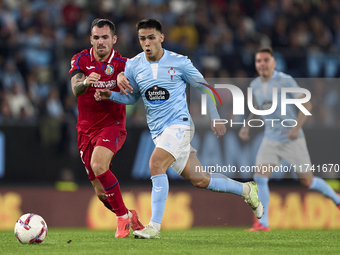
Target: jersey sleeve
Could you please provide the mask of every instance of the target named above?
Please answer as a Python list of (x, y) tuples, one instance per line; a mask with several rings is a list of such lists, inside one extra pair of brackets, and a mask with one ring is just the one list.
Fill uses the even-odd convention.
[(128, 60), (126, 63), (125, 67), (124, 74), (127, 78), (128, 79), (130, 84), (133, 88), (134, 92), (137, 91), (139, 92), (138, 83), (137, 85), (136, 80), (134, 76), (133, 70), (134, 70), (132, 62), (132, 60)]
[(83, 68), (84, 68), (83, 63), (82, 59), (81, 61), (81, 55), (79, 54), (77, 54), (73, 56), (71, 60), (71, 69), (69, 71), (69, 77), (70, 79), (75, 75), (78, 73), (84, 73)]
[(183, 79), (188, 83), (192, 82), (190, 80), (190, 79), (195, 78), (203, 78), (203, 75), (198, 71), (196, 67), (194, 67), (191, 61), (191, 60), (186, 57), (185, 58), (184, 62), (182, 66), (183, 70)]
[(207, 103), (207, 108), (209, 112), (211, 120), (213, 121), (215, 119), (220, 119), (216, 106), (216, 102), (213, 91), (212, 91), (210, 86), (205, 80), (202, 75), (193, 65), (190, 59), (186, 58), (183, 65), (183, 79), (192, 86), (198, 88), (201, 94), (205, 94), (206, 95)]
[(129, 105), (131, 104), (135, 104), (138, 100), (140, 97), (140, 93), (138, 85), (135, 80), (134, 78), (133, 71), (132, 73), (133, 68), (131, 66), (131, 62), (127, 60), (124, 72), (124, 74), (127, 78), (128, 79), (130, 84), (133, 88), (133, 93), (128, 92), (128, 95), (122, 94), (121, 94), (118, 92), (111, 92), (110, 100), (111, 100), (117, 103)]
[[(288, 75), (286, 75), (288, 76), (284, 78), (285, 82), (285, 86), (288, 87), (296, 88), (300, 88), (300, 87), (292, 76)], [(302, 97), (303, 95), (302, 93), (298, 93), (294, 92), (296, 93), (290, 93), (291, 98), (296, 98), (294, 99)]]
[(133, 93), (129, 93), (128, 95), (122, 94), (119, 93), (121, 92), (117, 92), (111, 91), (111, 93), (110, 100), (120, 104), (131, 105), (136, 103), (140, 97), (140, 95), (139, 90), (136, 94), (134, 89)]
[(119, 67), (117, 71), (118, 71), (117, 74), (121, 73), (119, 72), (124, 72), (125, 70), (126, 63), (128, 60), (129, 59), (125, 57), (120, 57), (120, 59), (124, 61), (120, 62)]

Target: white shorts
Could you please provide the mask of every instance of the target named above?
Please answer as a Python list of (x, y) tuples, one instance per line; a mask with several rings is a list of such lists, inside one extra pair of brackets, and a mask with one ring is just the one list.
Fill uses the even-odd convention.
[(157, 148), (161, 148), (170, 153), (175, 159), (171, 166), (180, 176), (184, 169), (188, 160), (189, 156), (191, 152), (197, 152), (190, 144), (191, 141), (194, 135), (194, 126), (190, 126), (178, 124), (176, 124), (168, 127), (159, 135), (155, 138), (153, 140)]
[(289, 163), (293, 165), (293, 166), (297, 166), (307, 164), (311, 165), (310, 156), (307, 147), (305, 138), (298, 138), (298, 139), (283, 143), (281, 142), (272, 141), (264, 138), (259, 148), (258, 153), (256, 159), (256, 165), (261, 165), (268, 164), (277, 165), (277, 166), (281, 165), (281, 160), (284, 159)]

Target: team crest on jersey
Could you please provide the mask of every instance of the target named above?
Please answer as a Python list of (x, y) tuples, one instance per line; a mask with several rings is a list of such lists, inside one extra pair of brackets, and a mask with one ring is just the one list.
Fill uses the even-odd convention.
[(173, 81), (173, 77), (175, 73), (175, 70), (171, 67), (168, 71), (168, 73), (170, 74), (170, 78), (172, 82)]
[(114, 72), (114, 67), (112, 65), (108, 64), (105, 69), (105, 74), (110, 75)]
[(156, 86), (154, 86), (145, 91), (145, 95), (146, 99), (152, 104), (161, 104), (165, 102), (169, 99), (169, 93), (166, 89)]

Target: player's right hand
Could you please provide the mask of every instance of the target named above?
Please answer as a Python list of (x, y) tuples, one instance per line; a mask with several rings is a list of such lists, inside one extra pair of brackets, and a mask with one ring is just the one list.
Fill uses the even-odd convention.
[(218, 139), (219, 138), (223, 136), (226, 132), (227, 130), (225, 124), (220, 123), (216, 123), (213, 121), (211, 121), (211, 128), (214, 133), (215, 136), (216, 134)]
[(249, 132), (249, 127), (242, 127), (240, 131), (239, 132), (239, 136), (242, 140), (247, 141), (250, 139)]
[(100, 101), (102, 100), (109, 99), (111, 95), (111, 91), (108, 89), (96, 89), (94, 96), (96, 101)]
[(86, 84), (90, 84), (88, 85), (95, 84), (98, 80), (99, 82), (100, 76), (101, 78), (100, 74), (93, 72), (86, 78)]
[(128, 95), (127, 91), (131, 93), (133, 92), (133, 88), (130, 84), (128, 80), (124, 74), (123, 72), (122, 72), (118, 74), (117, 79), (117, 84), (120, 89), (120, 94), (125, 93), (123, 94)]

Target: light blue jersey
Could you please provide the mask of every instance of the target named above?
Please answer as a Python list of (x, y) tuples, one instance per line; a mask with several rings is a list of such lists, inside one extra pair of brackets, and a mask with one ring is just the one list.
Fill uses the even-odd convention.
[[(211, 90), (201, 83), (206, 83), (201, 73), (195, 68), (190, 60), (185, 56), (172, 52), (163, 49), (165, 53), (160, 60), (156, 62), (148, 62), (144, 52), (127, 61), (124, 73), (133, 88), (133, 93), (128, 95), (121, 95), (117, 92), (112, 92), (110, 99), (121, 104), (134, 104), (141, 96), (144, 103), (148, 125), (153, 138), (162, 133), (165, 128), (171, 125), (176, 124), (190, 125), (191, 121), (191, 117), (188, 110), (186, 95), (185, 91), (186, 87), (186, 83), (190, 83), (193, 87), (201, 88), (200, 92), (207, 95), (207, 91), (212, 94)], [(213, 100), (208, 94), (207, 97), (207, 107), (210, 114), (211, 120), (220, 118)]]
[[(265, 121), (265, 128), (264, 137), (270, 140), (274, 141), (285, 142), (290, 141), (288, 134), (284, 133), (286, 131), (292, 128), (281, 125), (282, 120), (289, 119), (297, 120), (297, 114), (295, 106), (291, 104), (287, 104), (286, 115), (281, 115), (281, 88), (286, 87), (299, 87), (293, 78), (289, 75), (285, 74), (281, 72), (274, 71), (273, 76), (268, 80), (267, 85), (263, 83), (260, 76), (251, 82), (250, 86), (253, 90), (253, 95), (255, 100), (255, 104), (259, 107), (260, 110), (265, 110), (271, 108), (272, 104), (273, 96), (273, 87), (277, 87), (278, 95), (278, 102), (277, 109), (271, 114), (262, 116), (263, 119), (269, 121)], [(291, 99), (300, 97), (302, 95), (298, 93), (287, 93), (287, 99)], [(300, 129), (299, 138), (304, 136), (302, 129)], [(275, 121), (273, 125), (269, 119), (279, 119), (279, 121)], [(284, 125), (294, 125), (293, 121), (288, 122)]]

